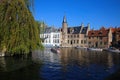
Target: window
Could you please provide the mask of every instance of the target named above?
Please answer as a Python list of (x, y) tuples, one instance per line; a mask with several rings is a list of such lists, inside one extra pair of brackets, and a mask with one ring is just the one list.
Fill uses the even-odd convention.
[(79, 40), (77, 40), (77, 43), (79, 43)]
[(100, 40), (102, 40), (102, 37), (100, 37)]
[(54, 40), (54, 43), (56, 43), (56, 40)]
[(98, 35), (97, 38), (98, 40)]
[(102, 32), (102, 31), (100, 31), (99, 33), (101, 36)]
[(100, 42), (100, 45), (102, 45), (102, 42)]
[(91, 42), (88, 43), (91, 44)]
[(54, 44), (54, 39), (53, 42)]
[(57, 43), (57, 40), (55, 38), (55, 43)]
[(84, 35), (84, 38), (86, 38), (86, 35)]
[(74, 39), (74, 43), (75, 45), (75, 41)]
[(55, 34), (54, 38), (58, 37), (56, 36)]
[(68, 37), (69, 39), (69, 34)]
[(81, 40), (81, 44), (83, 44), (83, 40)]
[(86, 44), (86, 40), (84, 40), (84, 44)]
[(57, 38), (56, 43), (58, 43), (58, 39)]
[(49, 38), (49, 43), (51, 43), (50, 40)]
[(104, 45), (107, 45), (107, 42), (104, 42)]
[(79, 34), (77, 36), (79, 39)]
[(69, 45), (69, 41), (68, 39), (68, 43)]
[(76, 38), (76, 35), (74, 35), (74, 38)]

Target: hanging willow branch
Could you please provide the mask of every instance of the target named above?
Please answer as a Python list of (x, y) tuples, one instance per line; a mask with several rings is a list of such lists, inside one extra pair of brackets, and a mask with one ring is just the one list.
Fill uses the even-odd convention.
[(37, 25), (31, 13), (27, 7), (26, 8), (27, 3), (24, 1), (32, 1), (30, 0), (1, 0), (0, 3), (0, 49), (1, 51), (4, 47), (6, 48), (6, 52), (12, 55), (17, 54), (27, 54), (31, 51), (39, 48), (42, 49), (43, 47), (40, 40), (39, 35), (39, 30)]
[(25, 4), (28, 9), (29, 10), (33, 10), (34, 12), (34, 0), (24, 0)]

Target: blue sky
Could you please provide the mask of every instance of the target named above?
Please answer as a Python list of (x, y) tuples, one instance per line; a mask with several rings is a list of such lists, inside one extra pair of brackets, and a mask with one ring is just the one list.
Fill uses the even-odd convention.
[(35, 13), (34, 11), (34, 16), (35, 20), (42, 21), (44, 21), (48, 26), (52, 26), (59, 27), (59, 29), (62, 25), (63, 16), (66, 15), (68, 24), (69, 27), (73, 26), (77, 26), (82, 24), (80, 23), (84, 23), (85, 27), (89, 22), (91, 26), (91, 28), (98, 29), (102, 26), (105, 26), (107, 28), (113, 26), (113, 27), (118, 26), (120, 26), (120, 0), (35, 0), (34, 5)]

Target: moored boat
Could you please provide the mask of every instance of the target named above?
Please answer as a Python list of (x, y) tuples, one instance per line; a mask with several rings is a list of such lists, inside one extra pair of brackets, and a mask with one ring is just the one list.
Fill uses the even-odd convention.
[(108, 49), (108, 51), (116, 53), (120, 53), (120, 50), (118, 49)]
[(81, 47), (77, 46), (74, 48), (79, 49), (86, 49), (87, 51), (87, 47)]
[(51, 48), (51, 51), (54, 53), (60, 53), (60, 52), (59, 48)]
[(88, 50), (97, 51), (103, 51), (103, 49), (99, 48), (88, 48)]

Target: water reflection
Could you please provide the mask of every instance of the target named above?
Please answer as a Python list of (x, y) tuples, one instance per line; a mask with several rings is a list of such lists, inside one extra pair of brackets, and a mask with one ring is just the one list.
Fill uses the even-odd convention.
[(6, 58), (2, 57), (0, 59), (0, 71), (7, 71), (6, 68), (6, 64), (5, 59)]
[(59, 58), (58, 54), (55, 54), (51, 52), (50, 48), (47, 48), (43, 51), (39, 51), (41, 50), (34, 51), (32, 55), (32, 59), (34, 59), (34, 61), (37, 60), (42, 60), (44, 62), (51, 62), (52, 63), (59, 62)]
[(42, 77), (46, 80), (56, 80), (60, 79), (65, 80), (63, 79), (74, 80), (102, 80), (106, 77), (113, 73), (118, 69), (119, 69), (120, 65), (119, 66), (120, 60), (120, 54), (104, 52), (96, 52), (92, 51), (82, 50), (71, 48), (61, 48), (61, 53), (56, 54), (51, 52), (50, 49), (46, 50), (43, 52), (38, 51), (37, 54), (36, 58), (43, 60), (44, 64), (41, 70)]
[[(5, 57), (7, 58), (1, 57), (0, 58), (0, 80), (102, 80), (119, 69), (120, 67), (120, 54), (116, 53), (100, 52), (96, 52), (92, 51), (82, 50), (71, 48), (61, 48), (60, 51), (62, 53), (52, 53), (49, 47), (43, 51), (38, 50), (33, 52), (32, 55), (32, 57), (25, 59), (27, 58), (13, 58)], [(40, 64), (42, 61), (42, 65)]]
[(68, 48), (65, 49), (67, 50), (61, 49), (61, 55), (60, 53), (61, 59), (62, 64), (71, 64), (75, 62), (77, 62), (75, 63), (81, 66), (87, 66), (93, 64), (106, 65), (104, 66), (111, 67), (115, 64), (119, 64), (120, 62), (119, 58), (120, 60), (120, 54), (118, 54), (114, 53), (114, 54), (106, 52), (101, 52), (91, 51), (83, 50)]
[(17, 58), (13, 57), (0, 57), (0, 80), (41, 80), (42, 79), (40, 75), (39, 76), (40, 66), (42, 65), (38, 64), (37, 64), (34, 62), (33, 61), (31, 58), (31, 57), (26, 58), (22, 57), (18, 58), (17, 56)]

